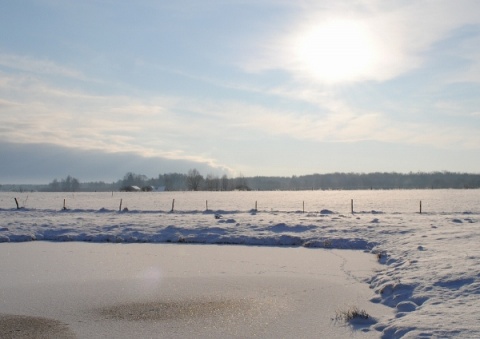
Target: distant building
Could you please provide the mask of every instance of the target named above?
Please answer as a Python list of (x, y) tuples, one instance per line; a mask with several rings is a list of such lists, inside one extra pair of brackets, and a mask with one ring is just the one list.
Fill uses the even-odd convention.
[(126, 186), (121, 188), (121, 191), (130, 192), (136, 192), (141, 191), (141, 188), (137, 186), (131, 185), (133, 186)]

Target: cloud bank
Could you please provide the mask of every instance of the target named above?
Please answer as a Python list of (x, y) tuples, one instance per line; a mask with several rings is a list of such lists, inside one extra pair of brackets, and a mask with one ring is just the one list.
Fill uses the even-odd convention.
[(82, 182), (95, 181), (102, 181), (109, 183), (123, 178), (126, 173), (130, 172), (147, 175), (149, 177), (156, 177), (160, 174), (177, 172), (182, 173), (187, 173), (189, 169), (196, 168), (205, 175), (210, 173), (219, 175), (225, 173), (217, 168), (212, 168), (209, 164), (183, 160), (176, 160), (158, 157), (144, 157), (132, 152), (125, 152), (111, 153), (95, 150), (87, 150), (64, 147), (58, 145), (37, 143), (31, 144), (5, 143), (3, 141), (0, 145), (0, 156), (2, 160), (0, 164), (1, 183), (19, 184), (23, 183), (38, 184), (45, 184), (51, 182), (54, 178), (60, 179), (70, 175), (77, 178)]

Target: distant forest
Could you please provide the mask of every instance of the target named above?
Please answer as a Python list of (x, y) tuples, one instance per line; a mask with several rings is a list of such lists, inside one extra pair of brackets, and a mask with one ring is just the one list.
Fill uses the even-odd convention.
[(231, 179), (227, 175), (219, 176), (209, 174), (204, 176), (195, 169), (191, 169), (187, 174), (175, 173), (159, 174), (158, 177), (150, 178), (144, 175), (129, 172), (121, 179), (113, 183), (97, 182), (83, 182), (69, 175), (63, 179), (54, 179), (51, 183), (44, 185), (0, 185), (0, 191), (34, 191), (59, 192), (127, 191), (135, 190), (148, 191), (213, 191), (254, 190), (268, 191), (279, 190), (352, 190), (375, 189), (441, 189), (452, 188), (457, 189), (480, 188), (480, 174), (458, 173), (453, 172), (381, 173), (339, 173), (319, 174), (285, 177), (273, 177), (261, 176), (249, 177), (239, 176)]

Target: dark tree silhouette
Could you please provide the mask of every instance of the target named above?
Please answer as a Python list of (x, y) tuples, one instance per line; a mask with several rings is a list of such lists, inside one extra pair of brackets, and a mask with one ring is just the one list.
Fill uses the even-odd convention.
[(198, 191), (204, 179), (197, 169), (192, 169), (188, 171), (187, 178), (187, 187), (189, 190)]

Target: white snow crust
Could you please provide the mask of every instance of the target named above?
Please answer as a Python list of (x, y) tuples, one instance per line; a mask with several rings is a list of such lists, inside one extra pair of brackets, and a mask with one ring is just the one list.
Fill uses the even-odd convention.
[[(394, 190), (390, 191), (347, 191), (172, 193), (77, 193), (73, 194), (35, 193), (0, 193), (0, 242), (19, 242), (36, 240), (135, 243), (178, 243), (233, 244), (272, 246), (295, 246), (362, 250), (376, 254), (383, 267), (365, 281), (376, 292), (372, 302), (386, 305), (394, 309), (394, 317), (371, 325), (383, 338), (414, 337), (480, 337), (480, 235), (479, 231), (480, 203), (480, 190)], [(17, 209), (13, 200), (16, 196), (22, 208)], [(122, 211), (117, 210), (122, 199)], [(351, 214), (352, 199), (355, 210)], [(63, 209), (63, 198), (68, 209)], [(422, 213), (418, 212), (422, 200)], [(170, 211), (174, 200), (174, 211)]]

